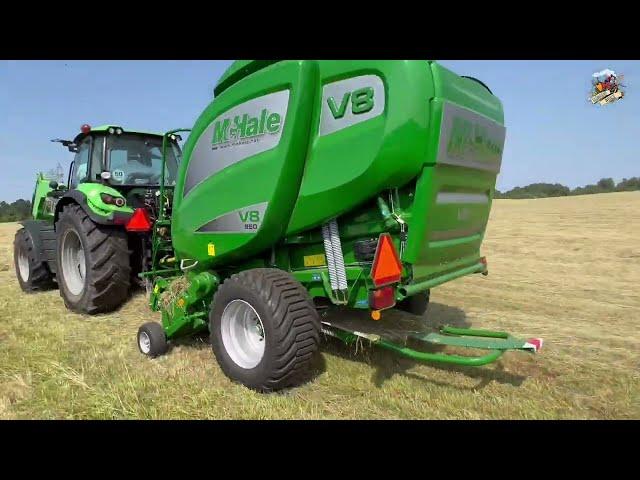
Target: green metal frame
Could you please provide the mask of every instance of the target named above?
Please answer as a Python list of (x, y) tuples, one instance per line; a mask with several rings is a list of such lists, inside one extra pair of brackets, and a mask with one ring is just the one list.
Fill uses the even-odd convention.
[(361, 339), (367, 340), (376, 345), (416, 361), (428, 363), (432, 362), (452, 364), (462, 366), (481, 366), (497, 361), (507, 350), (519, 350), (534, 353), (527, 341), (513, 337), (506, 332), (450, 327), (442, 327), (438, 333), (431, 333), (423, 335), (412, 335), (413, 339), (426, 345), (437, 346), (449, 346), (476, 349), (489, 350), (488, 354), (475, 356), (466, 356), (453, 354), (424, 352), (387, 340), (376, 335), (370, 335), (342, 330), (333, 326), (324, 325), (325, 331), (330, 335), (340, 339), (347, 344), (352, 344)]
[(140, 273), (140, 278), (149, 278), (152, 280), (157, 277), (164, 278), (180, 275), (182, 271), (178, 266), (178, 261), (175, 256), (172, 244), (171, 235), (160, 235), (162, 229), (170, 230), (171, 226), (171, 219), (167, 216), (165, 204), (171, 200), (166, 193), (169, 188), (173, 194), (173, 187), (167, 187), (165, 181), (166, 159), (166, 154), (168, 143), (168, 138), (172, 135), (183, 132), (190, 132), (190, 129), (182, 128), (178, 128), (167, 132), (163, 135), (161, 169), (161, 175), (159, 189), (159, 196), (160, 206), (158, 214), (158, 218), (154, 222), (152, 234), (152, 256), (151, 267), (149, 271)]

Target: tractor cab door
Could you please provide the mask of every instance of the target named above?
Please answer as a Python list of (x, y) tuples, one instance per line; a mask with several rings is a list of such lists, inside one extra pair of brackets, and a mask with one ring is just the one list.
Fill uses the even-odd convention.
[(81, 142), (78, 147), (74, 160), (71, 165), (69, 177), (69, 188), (72, 189), (77, 188), (78, 184), (90, 181), (89, 172), (89, 156), (91, 144), (91, 137), (87, 136)]

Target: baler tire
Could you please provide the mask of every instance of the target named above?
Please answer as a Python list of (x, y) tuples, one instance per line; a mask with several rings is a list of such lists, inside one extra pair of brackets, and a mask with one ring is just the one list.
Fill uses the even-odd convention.
[[(94, 222), (78, 204), (71, 204), (64, 207), (56, 224), (57, 244), (56, 259), (59, 290), (67, 308), (76, 312), (90, 314), (110, 312), (121, 306), (128, 297), (130, 289), (130, 252), (128, 248), (127, 234), (122, 228), (99, 225)], [(62, 257), (65, 235), (72, 230), (80, 241), (85, 259), (85, 272), (82, 290), (76, 294), (70, 291), (65, 276)]]
[[(266, 392), (297, 386), (305, 381), (312, 367), (313, 359), (318, 349), (320, 328), (320, 318), (306, 289), (287, 272), (278, 269), (258, 268), (236, 273), (224, 281), (215, 294), (210, 310), (209, 325), (213, 353), (226, 376), (254, 390)], [(244, 368), (232, 358), (227, 347), (230, 334), (223, 334), (223, 317), (228, 306), (234, 303), (248, 304), (256, 315), (254, 319), (264, 342), (262, 355), (254, 366), (247, 362)], [(240, 322), (231, 312), (224, 322), (225, 326), (232, 322)]]
[(403, 311), (422, 317), (427, 312), (430, 300), (430, 290), (426, 290), (428, 291), (418, 293), (403, 300), (397, 303), (396, 308)]
[[(51, 289), (55, 287), (53, 276), (45, 262), (40, 261), (40, 253), (36, 251), (36, 245), (28, 230), (24, 228), (20, 228), (15, 234), (14, 243), (14, 264), (17, 278), (20, 286), (23, 291), (29, 293)], [(25, 280), (24, 276), (25, 272), (27, 276)]]
[(168, 349), (168, 342), (162, 325), (156, 322), (147, 322), (140, 327), (137, 334), (137, 339), (138, 347), (141, 353), (152, 358), (160, 356), (166, 353)]

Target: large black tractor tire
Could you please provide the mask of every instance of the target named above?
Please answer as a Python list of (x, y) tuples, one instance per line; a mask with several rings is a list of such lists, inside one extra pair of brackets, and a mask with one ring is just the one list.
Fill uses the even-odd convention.
[(45, 262), (41, 261), (41, 252), (38, 252), (36, 245), (29, 231), (24, 228), (20, 228), (16, 233), (14, 240), (14, 263), (17, 278), (21, 288), (24, 292), (31, 293), (38, 291), (47, 290), (55, 287), (53, 276)]
[(76, 204), (71, 204), (64, 207), (56, 224), (57, 242), (57, 276), (60, 293), (68, 309), (80, 313), (93, 314), (113, 311), (123, 304), (129, 295), (131, 266), (126, 232), (120, 228), (98, 225), (93, 222), (82, 208)]
[(430, 290), (419, 293), (415, 295), (409, 297), (397, 303), (396, 308), (409, 313), (420, 316), (424, 316), (427, 312), (430, 300)]
[(220, 286), (214, 297), (209, 315), (211, 343), (214, 354), (222, 370), (231, 380), (239, 382), (249, 388), (262, 392), (274, 391), (299, 385), (308, 378), (319, 343), (320, 318), (306, 289), (287, 272), (276, 269), (259, 268), (241, 272), (230, 277)]

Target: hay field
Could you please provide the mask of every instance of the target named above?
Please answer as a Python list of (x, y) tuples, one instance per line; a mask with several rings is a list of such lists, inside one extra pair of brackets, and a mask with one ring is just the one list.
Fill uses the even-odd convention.
[(216, 364), (205, 337), (180, 342), (167, 356), (151, 361), (138, 353), (134, 338), (140, 323), (159, 316), (148, 310), (143, 294), (136, 294), (118, 313), (86, 318), (66, 311), (57, 290), (29, 295), (22, 293), (14, 276), (12, 240), (18, 224), (0, 224), (0, 418), (111, 419), (133, 418), (290, 419), (399, 419), (422, 418), (445, 419), (590, 419), (640, 419), (640, 192), (531, 200), (495, 200), (483, 253), (488, 257), (490, 276), (470, 276), (433, 289), (430, 322), (507, 330), (522, 337), (541, 336), (546, 340), (541, 354), (507, 353), (499, 363), (477, 369), (417, 364), (383, 351), (355, 351), (334, 341), (327, 342), (318, 361), (315, 381), (281, 394), (260, 395), (228, 381)]

